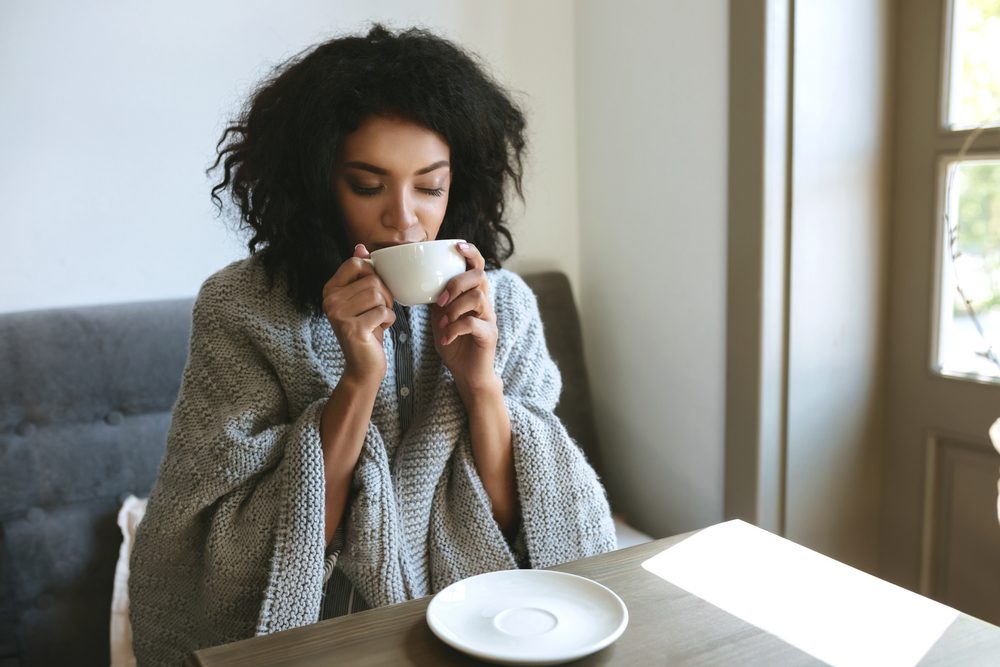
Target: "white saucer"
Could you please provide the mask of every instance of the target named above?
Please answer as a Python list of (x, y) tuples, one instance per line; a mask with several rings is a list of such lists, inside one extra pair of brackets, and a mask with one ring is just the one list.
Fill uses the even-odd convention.
[(429, 627), (436, 636), (454, 648), (480, 659), (507, 665), (550, 665), (581, 658), (608, 646), (624, 632), (628, 622), (628, 611), (619, 596), (601, 584), (577, 575), (545, 570), (506, 570), (474, 576), (454, 583), (436, 594), (427, 608), (426, 616)]

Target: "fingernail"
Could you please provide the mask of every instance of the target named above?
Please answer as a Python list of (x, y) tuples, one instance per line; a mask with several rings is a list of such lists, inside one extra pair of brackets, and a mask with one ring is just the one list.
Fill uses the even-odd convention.
[(470, 244), (466, 242), (460, 242), (457, 244), (460, 249), (465, 250), (469, 248)]
[(445, 345), (444, 346), (448, 345), (448, 341), (447, 337), (442, 337), (440, 341), (441, 345)]
[(447, 303), (449, 299), (449, 295), (446, 289), (441, 294), (436, 301), (437, 305), (441, 306), (443, 307)]
[(448, 318), (447, 316), (443, 316), (439, 322), (439, 327), (442, 328), (446, 327), (448, 324)]

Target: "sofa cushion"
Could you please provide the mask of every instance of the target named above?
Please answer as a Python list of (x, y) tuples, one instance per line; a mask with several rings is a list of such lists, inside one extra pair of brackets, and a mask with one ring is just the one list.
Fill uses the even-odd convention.
[(542, 272), (523, 275), (524, 280), (536, 295), (543, 323), (546, 342), (550, 352), (562, 376), (562, 392), (555, 412), (563, 422), (569, 434), (579, 445), (594, 468), (603, 478), (603, 467), (592, 409), (589, 380), (586, 370), (580, 321), (570, 284), (565, 274), (558, 272)]
[(115, 562), (121, 539), (115, 520), (122, 498), (129, 493), (144, 496), (150, 491), (164, 450), (166, 432), (187, 354), (192, 299), (0, 314), (0, 601), (0, 664), (41, 665), (64, 664), (109, 664), (108, 623)]

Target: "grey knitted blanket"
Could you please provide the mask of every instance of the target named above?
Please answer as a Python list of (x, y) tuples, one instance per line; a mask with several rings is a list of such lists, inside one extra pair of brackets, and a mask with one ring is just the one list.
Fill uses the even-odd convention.
[[(190, 354), (168, 437), (167, 450), (135, 542), (131, 562), (130, 592), (135, 651), (140, 665), (178, 664), (191, 650), (316, 622), (319, 617), (324, 575), (324, 472), (318, 422), (321, 410), (341, 374), (345, 361), (328, 321), (296, 312), (279, 285), (269, 290), (260, 262), (253, 258), (232, 264), (206, 281), (195, 304)], [(392, 366), (381, 386), (354, 478), (353, 500), (346, 518), (346, 544), (338, 563), (372, 607), (392, 604), (432, 593), (463, 577), (517, 566), (517, 557), (497, 526), (472, 458), (466, 413), (448, 372), (433, 349), (427, 307), (412, 307), (410, 317), (416, 384), (413, 424), (402, 435)], [(534, 296), (517, 275), (501, 270), (489, 272), (499, 331), (496, 367), (503, 381), (511, 423), (517, 485), (522, 513), (521, 538), (530, 567), (544, 567), (614, 549), (615, 537), (604, 489), (553, 411), (562, 385), (558, 372), (547, 352)], [(391, 336), (385, 336), (387, 359), (394, 359)]]

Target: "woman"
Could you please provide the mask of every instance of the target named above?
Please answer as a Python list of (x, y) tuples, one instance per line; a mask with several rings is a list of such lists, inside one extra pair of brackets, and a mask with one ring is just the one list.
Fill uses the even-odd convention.
[[(513, 249), (504, 216), (504, 192), (511, 183), (520, 195), (525, 123), (521, 112), (469, 56), (445, 40), (416, 29), (394, 34), (377, 25), (365, 36), (333, 39), (287, 64), (255, 94), (240, 120), (225, 131), (218, 148), (224, 174), (212, 196), (228, 189), (251, 235), (248, 259), (234, 263), (205, 281), (195, 305), (190, 353), (168, 438), (167, 451), (133, 550), (130, 589), (135, 651), (140, 664), (176, 663), (193, 649), (306, 624), (325, 617), (428, 595), (466, 576), (506, 568), (543, 567), (615, 548), (614, 532), (603, 488), (553, 412), (561, 382), (545, 346), (535, 299), (519, 277), (498, 267)], [(403, 308), (364, 260), (376, 248), (438, 238), (468, 240), (457, 246), (469, 269), (449, 282), (436, 304)]]

